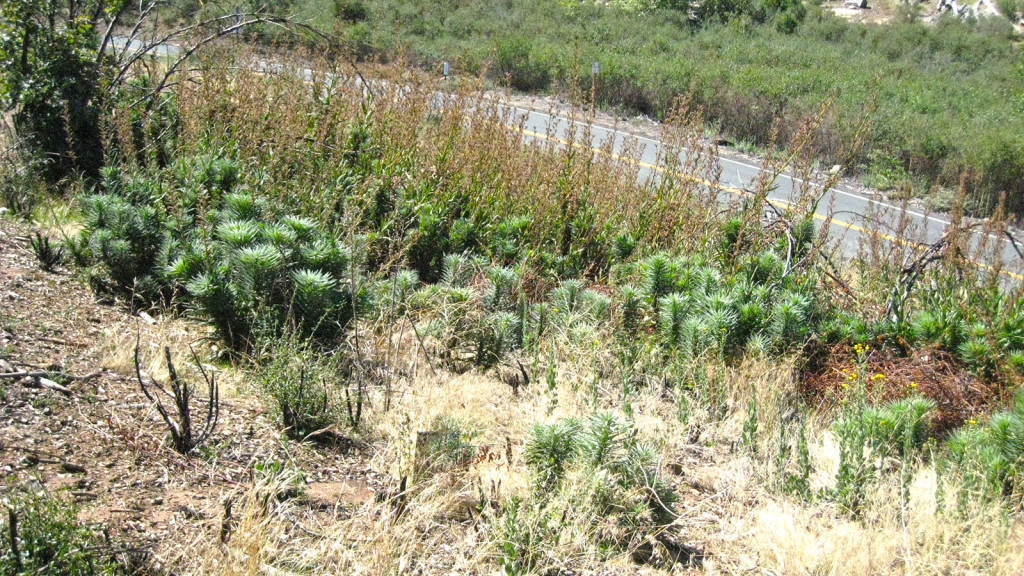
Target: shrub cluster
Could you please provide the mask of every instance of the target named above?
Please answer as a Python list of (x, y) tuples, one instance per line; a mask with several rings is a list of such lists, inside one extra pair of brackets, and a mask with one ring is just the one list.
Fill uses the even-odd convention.
[(1024, 495), (1024, 392), (1018, 391), (1008, 409), (996, 412), (983, 423), (973, 420), (964, 428), (953, 434), (947, 441), (947, 468), (957, 471), (965, 481), (967, 491), (987, 499), (1003, 499), (1018, 511)]
[[(26, 576), (40, 574), (58, 574), (72, 576), (85, 576), (123, 574), (133, 573), (115, 559), (103, 542), (102, 537), (77, 521), (75, 505), (45, 493), (23, 493), (11, 487), (11, 493), (5, 499), (4, 515), (0, 520), (0, 525), (4, 538), (4, 545), (0, 550), (0, 573), (16, 576)], [(16, 534), (17, 542), (10, 542), (9, 537)]]
[(660, 480), (658, 472), (658, 455), (654, 449), (640, 441), (632, 424), (613, 413), (597, 412), (580, 421), (569, 419), (534, 426), (527, 440), (524, 457), (533, 477), (531, 496), (525, 500), (514, 498), (507, 502), (502, 512), (500, 543), (503, 565), (507, 573), (526, 573), (538, 568), (543, 559), (545, 549), (556, 544), (562, 530), (582, 532), (588, 544), (609, 555), (654, 535), (658, 528), (670, 522), (674, 515), (671, 507), (676, 499), (674, 491)]
[(220, 337), (233, 349), (245, 348), (257, 323), (278, 327), (290, 324), (304, 335), (327, 339), (340, 332), (355, 313), (352, 255), (348, 247), (322, 231), (317, 223), (303, 217), (273, 215), (262, 198), (236, 188), (239, 166), (224, 158), (199, 157), (180, 160), (175, 169), (177, 176), (165, 174), (123, 174), (117, 167), (106, 168), (102, 193), (81, 198), (84, 228), (67, 243), (76, 264), (88, 268), (90, 281), (98, 292), (126, 298), (134, 305), (177, 302), (186, 304), (215, 326)]
[[(882, 25), (852, 23), (810, 3), (781, 0), (719, 0), (699, 2), (518, 2), (513, 8), (497, 0), (473, 0), (440, 12), (407, 0), (366, 0), (370, 15), (351, 42), (360, 53), (390, 54), (407, 47), (424, 63), (456, 62), (471, 75), (486, 72), (520, 90), (577, 90), (589, 94), (591, 62), (601, 63), (594, 94), (601, 104), (665, 118), (680, 94), (691, 94), (694, 104), (704, 106), (710, 124), (732, 140), (762, 146), (786, 143), (797, 131), (798, 120), (828, 101), (833, 103), (813, 152), (826, 159), (847, 161), (842, 156), (865, 114), (871, 114), (872, 126), (861, 155), (853, 160), (869, 171), (910, 176), (884, 185), (901, 185), (914, 178), (957, 188), (966, 173), (980, 210), (993, 207), (1000, 191), (1008, 192), (1010, 209), (1020, 212), (1024, 180), (1024, 140), (1020, 139), (1021, 70), (1010, 24), (999, 19), (940, 18), (934, 25), (910, 20)], [(325, 13), (318, 0), (299, 4), (314, 19)], [(528, 21), (530, 34), (521, 32)]]

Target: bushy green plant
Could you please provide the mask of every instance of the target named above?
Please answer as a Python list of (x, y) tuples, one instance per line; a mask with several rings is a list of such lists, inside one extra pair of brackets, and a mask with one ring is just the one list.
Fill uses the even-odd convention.
[(535, 476), (535, 485), (542, 489), (553, 489), (562, 479), (566, 471), (580, 451), (580, 424), (571, 418), (553, 423), (535, 425), (527, 439), (524, 455), (525, 463)]
[(494, 65), (494, 73), (499, 80), (518, 90), (527, 91), (544, 89), (551, 83), (551, 66), (547, 61), (546, 57), (533, 48), (531, 41), (525, 37), (516, 37), (502, 41), (497, 47)]
[(51, 242), (49, 238), (37, 231), (30, 239), (30, 246), (41, 269), (46, 272), (51, 272), (64, 261), (64, 248)]
[(642, 295), (639, 289), (633, 285), (624, 285), (619, 290), (619, 314), (621, 321), (621, 326), (624, 334), (628, 337), (637, 335), (643, 321), (644, 307)]
[(655, 302), (677, 289), (676, 285), (678, 273), (678, 266), (665, 254), (657, 254), (645, 260), (641, 266), (644, 282), (643, 287), (650, 301)]
[(936, 406), (935, 401), (917, 396), (891, 401), (879, 407), (873, 406), (866, 401), (864, 387), (867, 377), (864, 373), (866, 368), (862, 361), (859, 365), (858, 375), (854, 380), (854, 387), (846, 401), (842, 414), (835, 424), (840, 450), (840, 464), (836, 479), (837, 483), (832, 495), (850, 514), (859, 515), (866, 500), (868, 487), (881, 472), (880, 462), (881, 458), (898, 457), (905, 460), (920, 453), (930, 436), (929, 419)]
[(76, 253), (76, 259), (96, 266), (92, 273), (93, 286), (112, 294), (130, 297), (134, 301), (151, 302), (161, 297), (168, 296), (166, 283), (162, 280), (162, 271), (169, 261), (170, 236), (165, 215), (155, 206), (133, 204), (121, 197), (109, 195), (91, 195), (81, 200), (84, 227), (69, 249)]
[(30, 217), (34, 210), (45, 196), (45, 184), (42, 180), (41, 173), (45, 161), (26, 154), (17, 154), (18, 150), (12, 148), (0, 158), (0, 206), (8, 209), (15, 216), (26, 218)]
[(936, 406), (933, 400), (918, 396), (891, 401), (879, 407), (863, 406), (858, 413), (849, 413), (839, 421), (837, 430), (840, 436), (848, 436), (857, 433), (851, 428), (859, 428), (865, 432), (865, 446), (884, 456), (908, 457), (913, 454), (906, 451), (911, 450), (915, 453), (921, 450), (930, 436), (929, 418)]
[(485, 270), (485, 276), (487, 280), (487, 296), (485, 304), (488, 308), (495, 310), (510, 309), (514, 303), (514, 296), (518, 280), (517, 274), (514, 269), (506, 267), (490, 267)]
[[(169, 269), (183, 285), (203, 315), (215, 325), (222, 338), (234, 348), (244, 347), (255, 322), (257, 312), (270, 315), (279, 325), (291, 319), (304, 334), (326, 339), (342, 330), (354, 313), (352, 292), (347, 268), (349, 258), (346, 248), (315, 230), (308, 233), (304, 242), (293, 227), (285, 223), (277, 225), (258, 225), (252, 222), (230, 222), (217, 228), (213, 243), (207, 247), (209, 255), (197, 260), (187, 254)], [(201, 263), (196, 266), (184, 266), (189, 261)]]
[(271, 411), (281, 424), (288, 436), (301, 440), (309, 436), (337, 425), (341, 422), (342, 414), (340, 392), (347, 375), (342, 365), (343, 359), (341, 355), (326, 356), (318, 352), (308, 341), (303, 341), (296, 332), (279, 338), (272, 330), (262, 333), (252, 357), (252, 370), (257, 382), (257, 387)]
[(468, 256), (460, 254), (448, 254), (443, 259), (443, 266), (441, 278), (441, 283), (454, 287), (466, 287), (477, 273), (478, 265), (473, 259)]
[[(582, 423), (572, 419), (534, 426), (527, 441), (525, 452), (526, 463), (534, 476), (536, 489), (542, 492), (557, 489), (571, 468), (578, 467), (584, 474), (591, 475), (599, 472), (607, 474), (617, 488), (629, 492), (640, 488), (644, 494), (643, 503), (658, 521), (665, 521), (671, 514), (670, 506), (675, 496), (671, 489), (661, 483), (652, 470), (656, 457), (651, 448), (638, 441), (635, 430), (631, 424), (613, 413), (597, 412), (587, 417)], [(615, 496), (607, 495), (609, 506), (614, 507)]]
[(684, 294), (672, 293), (659, 300), (659, 332), (663, 341), (670, 346), (680, 346), (684, 340), (684, 329), (690, 305), (689, 299)]
[(476, 446), (471, 443), (461, 424), (457, 419), (447, 416), (438, 416), (432, 423), (429, 431), (420, 432), (417, 437), (416, 454), (416, 465), (417, 473), (434, 472), (468, 464), (476, 454)]
[[(125, 572), (106, 550), (101, 537), (78, 522), (76, 507), (71, 503), (46, 493), (21, 492), (15, 488), (10, 488), (0, 526), (5, 542), (0, 552), (0, 573), (18, 576), (52, 575), (71, 576), (93, 576), (97, 574), (121, 574)], [(12, 534), (17, 534), (17, 543), (7, 541)]]
[(1017, 391), (1008, 409), (994, 413), (986, 422), (969, 421), (965, 427), (954, 432), (946, 442), (946, 465), (958, 471), (967, 481), (966, 489), (987, 498), (1002, 498), (1017, 507), (1024, 498), (1024, 393)]

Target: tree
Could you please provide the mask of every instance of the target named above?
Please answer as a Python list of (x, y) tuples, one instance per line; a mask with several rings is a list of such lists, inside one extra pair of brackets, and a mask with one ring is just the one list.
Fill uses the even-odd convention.
[(13, 118), (14, 128), (29, 152), (45, 161), (46, 175), (52, 180), (75, 174), (96, 178), (104, 160), (104, 144), (101, 127), (102, 114), (111, 94), (123, 94), (134, 73), (135, 65), (162, 46), (169, 61), (158, 78), (127, 104), (142, 104), (147, 113), (160, 100), (158, 96), (169, 84), (170, 78), (199, 50), (221, 38), (256, 24), (272, 24), (290, 28), (290, 21), (261, 3), (249, 11), (231, 11), (167, 30), (148, 26), (150, 16), (167, 0), (144, 0), (135, 5), (123, 0), (3, 0), (0, 9), (0, 109)]
[(95, 174), (103, 162), (102, 143), (99, 126), (101, 104), (99, 43), (97, 24), (111, 24), (124, 10), (124, 3), (118, 0), (5, 0), (0, 11), (0, 103), (5, 113), (12, 113), (15, 127), (32, 152), (42, 155), (50, 177), (60, 177), (75, 172)]

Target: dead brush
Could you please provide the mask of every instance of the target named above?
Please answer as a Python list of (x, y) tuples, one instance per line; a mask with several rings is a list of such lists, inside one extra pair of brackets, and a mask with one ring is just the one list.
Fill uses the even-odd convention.
[[(266, 192), (286, 205), (300, 204), (326, 221), (337, 221), (340, 198), (355, 193), (345, 207), (360, 207), (359, 199), (387, 180), (398, 189), (429, 189), (437, 196), (435, 205), (460, 204), (465, 213), (528, 214), (531, 221), (528, 245), (542, 250), (556, 249), (560, 256), (586, 262), (609, 250), (608, 229), (630, 229), (639, 242), (671, 236), (686, 246), (697, 246), (705, 225), (685, 214), (706, 212), (709, 202), (672, 189), (673, 182), (717, 182), (718, 174), (712, 150), (702, 145), (693, 120), (687, 120), (687, 143), (705, 150), (683, 165), (665, 167), (673, 176), (639, 183), (636, 178), (641, 147), (633, 140), (613, 155), (613, 141), (603, 142), (596, 153), (587, 141), (590, 131), (586, 122), (569, 136), (568, 145), (556, 145), (551, 137), (539, 146), (522, 132), (522, 118), (516, 118), (511, 106), (472, 83), (463, 84), (456, 94), (438, 96), (434, 82), (405, 79), (375, 83), (372, 97), (344, 74), (330, 81), (317, 75), (310, 86), (290, 72), (261, 76), (243, 69), (229, 75), (226, 68), (208, 63), (200, 82), (179, 85), (185, 142), (199, 142), (232, 126), (230, 137), (240, 157), (253, 158), (278, 178), (268, 180)], [(416, 171), (404, 168), (360, 182), (362, 161), (354, 164), (344, 137), (353, 125), (365, 127), (369, 145), (363, 148), (379, 166), (417, 166)], [(331, 70), (331, 66), (310, 55), (314, 70)], [(329, 167), (326, 174), (299, 166)], [(381, 68), (385, 80), (397, 71)], [(654, 223), (669, 212), (672, 220)], [(310, 190), (308, 194), (294, 195), (296, 189)]]
[[(137, 380), (144, 395), (155, 404), (157, 410), (170, 432), (174, 450), (183, 455), (188, 455), (208, 440), (216, 427), (219, 415), (219, 388), (215, 380), (215, 375), (207, 373), (198, 357), (192, 349), (192, 355), (207, 386), (207, 399), (208, 405), (204, 423), (197, 430), (193, 429), (193, 408), (194, 388), (178, 375), (171, 358), (170, 346), (164, 349), (170, 383), (171, 392), (167, 391), (166, 387), (155, 380), (151, 380), (148, 386), (142, 374), (139, 357), (140, 337), (137, 337), (134, 355), (134, 362)], [(160, 394), (173, 397), (176, 413), (172, 418), (159, 396), (154, 396), (149, 387), (155, 388)]]

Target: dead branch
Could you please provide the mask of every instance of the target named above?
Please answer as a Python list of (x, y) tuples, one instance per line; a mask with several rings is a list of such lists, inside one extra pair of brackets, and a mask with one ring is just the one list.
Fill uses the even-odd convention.
[(944, 257), (944, 253), (951, 239), (966, 231), (976, 228), (976, 224), (966, 226), (951, 226), (936, 242), (924, 246), (915, 257), (913, 251), (907, 255), (898, 279), (894, 285), (886, 311), (886, 316), (895, 322), (902, 322), (905, 316), (905, 306), (917, 282), (928, 266)]
[(14, 371), (16, 372), (0, 373), (0, 379), (40, 378), (59, 378), (71, 381), (88, 381), (97, 377), (102, 373), (96, 372), (81, 376), (76, 376), (59, 372), (47, 371)]
[(137, 379), (144, 394), (155, 405), (158, 412), (170, 431), (174, 448), (179, 454), (187, 455), (207, 440), (215, 429), (219, 416), (219, 388), (215, 380), (215, 375), (207, 373), (194, 350), (190, 348), (192, 355), (207, 386), (209, 400), (205, 422), (197, 435), (193, 432), (191, 402), (194, 392), (193, 388), (185, 381), (180, 378), (173, 364), (169, 347), (164, 348), (170, 381), (171, 392), (154, 379), (149, 384), (164, 394), (173, 395), (177, 412), (176, 418), (172, 418), (160, 399), (152, 394), (142, 375), (139, 359), (140, 337), (138, 333), (134, 354), (134, 361)]
[[(54, 380), (59, 379), (67, 381), (87, 381), (96, 377), (101, 373), (97, 372), (81, 376), (68, 375), (55, 371), (31, 371), (17, 370), (10, 372), (4, 372), (0, 373), (0, 380), (5, 379), (11, 379), (15, 380), (28, 379), (23, 384), (24, 387), (38, 389), (48, 389), (56, 391), (68, 396), (74, 394), (72, 390)], [(10, 365), (6, 365), (9, 370)]]

